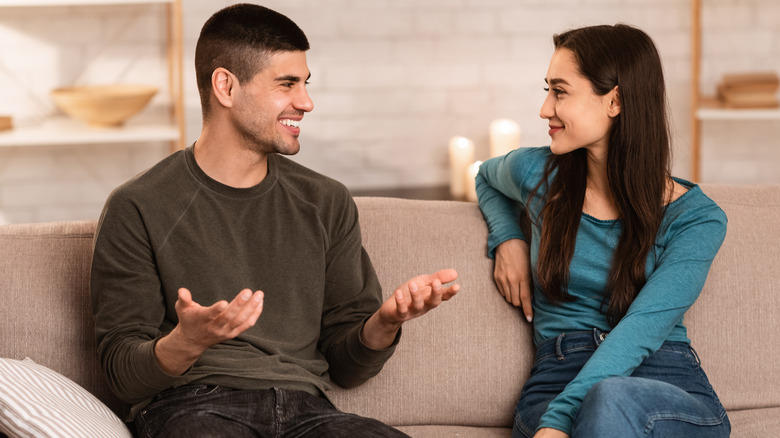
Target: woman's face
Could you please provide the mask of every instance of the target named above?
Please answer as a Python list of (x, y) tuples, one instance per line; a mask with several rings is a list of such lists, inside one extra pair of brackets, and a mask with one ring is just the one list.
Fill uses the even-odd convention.
[(597, 95), (593, 90), (592, 83), (579, 73), (579, 67), (571, 50), (563, 48), (556, 50), (552, 56), (545, 81), (548, 85), (547, 94), (539, 115), (549, 121), (552, 152), (557, 155), (568, 153), (581, 148), (585, 148), (592, 152), (606, 153), (613, 118), (621, 111), (616, 87), (604, 96)]

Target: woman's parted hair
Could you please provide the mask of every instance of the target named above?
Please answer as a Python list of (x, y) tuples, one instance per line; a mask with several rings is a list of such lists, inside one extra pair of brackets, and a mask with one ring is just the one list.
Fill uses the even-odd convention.
[[(553, 37), (555, 48), (571, 50), (579, 67), (580, 73), (591, 82), (595, 94), (604, 95), (617, 87), (622, 112), (614, 118), (609, 137), (607, 167), (609, 186), (622, 223), (623, 231), (613, 255), (604, 301), (609, 322), (614, 325), (622, 318), (645, 283), (646, 263), (662, 221), (670, 172), (670, 143), (665, 86), (661, 61), (652, 39), (644, 32), (628, 25), (618, 24), (587, 27), (571, 30)], [(552, 157), (547, 164), (543, 185), (555, 173), (547, 189), (546, 203), (541, 212), (542, 228), (537, 272), (541, 288), (550, 302), (570, 301), (568, 293), (569, 269), (581, 216), (587, 180), (587, 164), (585, 151), (580, 149), (571, 153)]]
[(222, 67), (234, 74), (240, 82), (247, 82), (264, 67), (270, 54), (283, 51), (308, 51), (309, 43), (303, 31), (289, 18), (275, 11), (259, 5), (243, 3), (227, 7), (217, 12), (208, 19), (202, 29), (196, 46), (195, 59), (196, 76), (204, 120), (210, 112), (211, 77), (215, 69)]

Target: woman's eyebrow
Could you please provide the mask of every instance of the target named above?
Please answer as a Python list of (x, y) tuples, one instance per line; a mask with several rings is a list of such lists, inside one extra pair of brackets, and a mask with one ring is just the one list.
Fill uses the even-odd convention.
[(565, 80), (566, 79), (558, 78), (553, 78), (548, 81), (547, 77), (546, 79), (545, 77), (545, 82), (549, 85), (572, 85)]

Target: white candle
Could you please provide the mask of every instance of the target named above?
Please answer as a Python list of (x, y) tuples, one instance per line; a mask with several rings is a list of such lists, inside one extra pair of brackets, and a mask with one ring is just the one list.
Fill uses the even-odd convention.
[(497, 119), (490, 123), (490, 156), (495, 157), (504, 155), (520, 146), (520, 126), (515, 122), (508, 119)]
[(465, 197), (465, 179), (464, 177), (466, 168), (474, 159), (474, 143), (470, 140), (464, 137), (453, 137), (449, 142), (450, 176), (450, 193), (453, 198), (458, 199)]
[(466, 182), (466, 199), (471, 202), (477, 202), (477, 195), (476, 190), (475, 179), (479, 170), (482, 161), (476, 161), (467, 167), (465, 176)]

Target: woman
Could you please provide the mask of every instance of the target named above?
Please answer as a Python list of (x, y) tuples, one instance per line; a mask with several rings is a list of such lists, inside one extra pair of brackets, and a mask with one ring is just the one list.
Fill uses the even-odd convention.
[[(555, 50), (546, 76), (547, 94), (539, 115), (549, 121), (550, 148), (523, 148), (483, 163), (477, 177), (478, 201), (489, 227), (488, 255), (495, 258), (495, 279), (501, 294), (533, 320), (537, 357), (515, 410), (513, 437), (728, 437), (731, 428), (726, 413), (704, 374), (683, 326), (683, 316), (702, 290), (709, 268), (726, 234), (726, 214), (694, 184), (670, 176), (670, 146), (662, 65), (654, 44), (645, 33), (628, 25), (585, 27), (554, 36)], [(518, 207), (531, 224), (525, 233), (518, 224)]]

